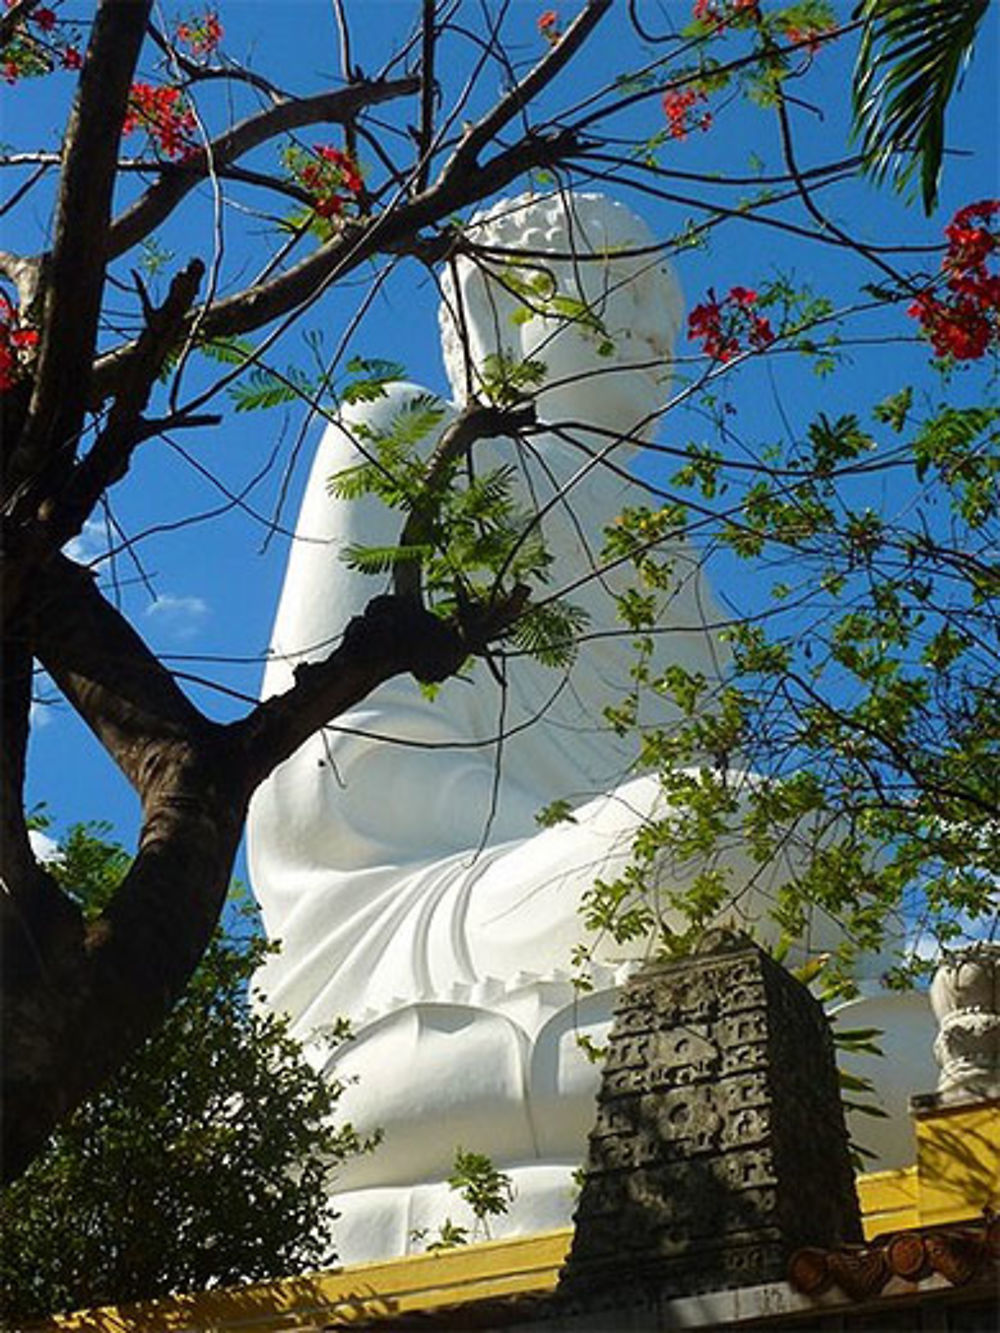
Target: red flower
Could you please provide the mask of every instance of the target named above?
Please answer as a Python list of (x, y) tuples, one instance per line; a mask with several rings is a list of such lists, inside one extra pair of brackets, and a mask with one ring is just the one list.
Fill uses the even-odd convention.
[(348, 192), (355, 195), (360, 194), (363, 188), (363, 181), (356, 165), (347, 153), (330, 146), (316, 145), (314, 150), (323, 160), (329, 163), (339, 172), (340, 182)]
[(558, 13), (554, 10), (545, 10), (539, 17), (537, 21), (537, 26), (540, 33), (547, 35), (558, 26)]
[(286, 154), (286, 164), (293, 177), (310, 194), (312, 207), (317, 216), (324, 218), (338, 217), (352, 200), (356, 200), (363, 192), (364, 184), (358, 165), (349, 154), (331, 145), (315, 144), (311, 155), (296, 146)]
[(32, 20), (45, 32), (49, 32), (55, 27), (56, 21), (56, 15), (50, 8), (37, 8), (31, 15)]
[(175, 30), (176, 40), (189, 47), (190, 51), (197, 56), (208, 56), (216, 51), (223, 37), (223, 29), (217, 13), (209, 8), (202, 17), (193, 18), (189, 21), (178, 23)]
[(719, 33), (724, 32), (729, 22), (743, 14), (757, 18), (759, 7), (759, 0), (724, 0), (695, 0), (692, 13), (695, 19), (706, 24), (715, 24)]
[(156, 147), (167, 157), (182, 157), (191, 147), (188, 135), (198, 127), (193, 112), (184, 99), (179, 89), (167, 86), (158, 87), (137, 81), (131, 88), (126, 116), (123, 126), (124, 135), (140, 128), (145, 130)]
[(752, 347), (759, 350), (764, 348), (774, 341), (775, 335), (767, 318), (759, 315), (754, 315), (752, 324), (749, 334), (749, 340)]
[(21, 377), (22, 367), (20, 354), (36, 346), (38, 342), (38, 334), (36, 330), (26, 326), (18, 326), (18, 312), (6, 296), (0, 292), (0, 392), (11, 389)]
[(754, 290), (737, 285), (720, 302), (713, 289), (709, 289), (707, 300), (693, 308), (688, 319), (688, 336), (701, 341), (703, 352), (713, 360), (724, 364), (745, 351), (741, 340), (744, 335), (750, 348), (757, 351), (763, 350), (774, 341), (775, 335), (767, 318), (756, 313), (753, 308), (758, 298)]
[(711, 125), (711, 113), (704, 113), (697, 121), (693, 122), (689, 119), (689, 113), (696, 104), (706, 100), (704, 93), (689, 87), (682, 90), (669, 90), (663, 95), (662, 104), (668, 123), (668, 129), (671, 137), (683, 140), (693, 125), (705, 132)]
[(945, 295), (940, 296), (928, 291), (920, 293), (906, 312), (918, 320), (936, 355), (957, 360), (972, 360), (983, 356), (993, 342), (1000, 343), (1000, 275), (989, 273), (986, 263), (998, 249), (998, 237), (989, 225), (1000, 211), (1000, 200), (982, 200), (959, 209), (945, 230), (949, 245), (942, 261)]
[(820, 30), (811, 28), (802, 30), (794, 26), (787, 26), (784, 30), (784, 34), (788, 42), (792, 44), (806, 43), (809, 54), (813, 55), (818, 51)]
[(339, 216), (343, 210), (345, 201), (341, 196), (330, 194), (316, 201), (313, 206), (314, 210), (319, 217), (328, 218)]
[(82, 64), (82, 58), (78, 49), (75, 46), (69, 45), (61, 52), (60, 61), (63, 68), (69, 70), (77, 70), (81, 68)]

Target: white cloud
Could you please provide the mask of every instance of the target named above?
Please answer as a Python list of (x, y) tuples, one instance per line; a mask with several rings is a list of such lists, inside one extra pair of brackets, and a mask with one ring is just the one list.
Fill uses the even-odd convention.
[(209, 615), (209, 604), (198, 596), (179, 596), (171, 594), (162, 594), (147, 606), (145, 613), (165, 636), (175, 640), (186, 640), (195, 636)]
[(89, 564), (104, 557), (114, 543), (107, 521), (103, 518), (87, 520), (80, 533), (66, 544), (64, 551), (68, 557), (80, 563)]

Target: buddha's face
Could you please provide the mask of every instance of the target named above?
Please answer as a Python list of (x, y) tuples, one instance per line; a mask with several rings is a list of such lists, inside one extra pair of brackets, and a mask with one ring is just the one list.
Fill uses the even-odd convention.
[[(541, 420), (585, 423), (623, 434), (637, 427), (648, 437), (667, 395), (673, 343), (681, 315), (681, 299), (674, 277), (653, 248), (653, 239), (644, 223), (619, 204), (599, 196), (585, 195), (506, 204), (469, 229), (471, 240), (505, 253), (486, 253), (458, 262), (458, 294), (449, 283), (442, 321), (449, 375), (458, 398), (466, 396), (468, 382), (490, 372), (489, 356), (501, 353), (515, 362), (531, 359), (544, 365), (546, 375), (536, 399)], [(468, 336), (460, 338), (448, 310), (460, 302)]]

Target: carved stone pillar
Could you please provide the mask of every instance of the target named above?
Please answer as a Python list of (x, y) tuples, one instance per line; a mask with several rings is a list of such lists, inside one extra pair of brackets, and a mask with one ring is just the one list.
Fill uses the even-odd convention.
[(939, 1101), (1000, 1098), (1000, 944), (981, 942), (950, 955), (937, 971), (930, 989), (930, 1001), (940, 1029), (932, 1049), (941, 1069), (938, 1085)]
[(698, 956), (644, 970), (625, 985), (617, 1007), (576, 1218), (576, 1232), (559, 1291), (570, 1300), (585, 1293), (619, 1293), (623, 1300), (658, 1298), (758, 1284), (784, 1278), (790, 1254), (802, 1246), (832, 1247), (862, 1239), (830, 1030), (821, 1007), (806, 989), (744, 936), (714, 931)]

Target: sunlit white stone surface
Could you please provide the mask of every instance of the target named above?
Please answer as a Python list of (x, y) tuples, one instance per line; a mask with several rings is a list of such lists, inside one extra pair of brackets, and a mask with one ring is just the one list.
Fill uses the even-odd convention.
[(945, 958), (935, 974), (930, 993), (932, 1007), (939, 1026), (933, 1052), (941, 1069), (936, 1090), (946, 1099), (993, 1098), (1000, 1096), (1000, 943), (982, 941)]
[[(274, 1005), (290, 1013), (301, 1037), (345, 1014), (357, 1039), (332, 1062), (331, 1075), (351, 1082), (340, 1106), (359, 1128), (384, 1130), (379, 1151), (345, 1166), (338, 1177), (341, 1259), (349, 1262), (401, 1253), (421, 1243), (412, 1234), (469, 1216), (445, 1184), (457, 1146), (490, 1154), (513, 1177), (517, 1196), (493, 1234), (517, 1234), (567, 1224), (573, 1205), (572, 1171), (581, 1162), (599, 1076), (581, 1050), (578, 1037), (605, 1034), (620, 970), (644, 954), (599, 943), (593, 995), (578, 997), (568, 979), (572, 947), (581, 939), (580, 898), (597, 877), (613, 877), (624, 866), (633, 832), (656, 806), (652, 778), (634, 775), (634, 742), (616, 737), (601, 714), (627, 688), (632, 657), (627, 635), (599, 633), (616, 629), (613, 594), (628, 583), (627, 571), (593, 576), (605, 527), (624, 506), (647, 503), (647, 494), (621, 470), (629, 457), (620, 437), (650, 438), (667, 395), (681, 299), (645, 225), (620, 204), (596, 195), (505, 201), (470, 232), (481, 245), (534, 253), (517, 278), (555, 275), (561, 293), (586, 299), (614, 343), (614, 355), (599, 355), (601, 337), (541, 315), (517, 324), (509, 316), (522, 300), (500, 284), (509, 271), (501, 255), (459, 261), (458, 284), (447, 283), (441, 331), (454, 402), (461, 403), (492, 352), (536, 357), (548, 368), (538, 418), (550, 428), (526, 447), (507, 440), (479, 443), (476, 467), (513, 463), (525, 501), (542, 511), (545, 537), (555, 556), (551, 584), (588, 611), (595, 632), (568, 674), (520, 658), (509, 663), (505, 698), (481, 663), (429, 702), (410, 679), (393, 680), (300, 749), (254, 798), (250, 821), (250, 871), (269, 934), (284, 942), (259, 979)], [(386, 398), (347, 410), (320, 443), (298, 522), (263, 690), (269, 694), (288, 686), (295, 663), (324, 657), (350, 618), (384, 587), (338, 559), (346, 543), (393, 544), (401, 519), (371, 499), (334, 503), (326, 479), (359, 459), (355, 428), (379, 429), (422, 390), (392, 385)], [(696, 552), (676, 546), (675, 585), (663, 604), (656, 652), (717, 682), (726, 668), (714, 622), (722, 618), (700, 574)], [(900, 1017), (905, 1055), (874, 1075), (902, 1116), (865, 1139), (883, 1151), (883, 1165), (911, 1158), (905, 1098), (917, 1086), (931, 1086), (933, 1025), (923, 999), (859, 1002), (851, 1013), (854, 1027), (869, 1022), (866, 1002)], [(540, 829), (535, 816), (557, 796), (573, 802), (575, 822)], [(737, 903), (744, 920), (755, 923), (768, 883), (746, 890)], [(836, 937), (818, 918), (807, 944), (821, 950)], [(733, 851), (736, 884), (748, 885), (753, 867)], [(663, 720), (670, 709), (661, 699), (647, 700), (645, 718)], [(683, 881), (685, 870), (665, 863), (663, 884)]]

